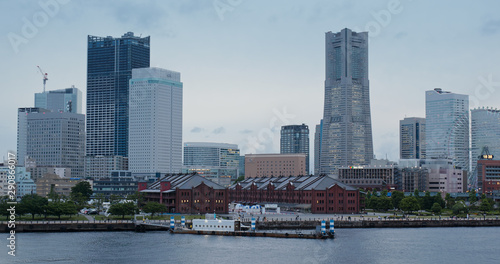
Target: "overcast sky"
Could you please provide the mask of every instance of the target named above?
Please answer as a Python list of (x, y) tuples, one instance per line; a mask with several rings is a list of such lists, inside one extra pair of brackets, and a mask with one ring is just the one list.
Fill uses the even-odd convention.
[(184, 84), (183, 141), (206, 141), (238, 144), (242, 153), (279, 153), (279, 130), (282, 125), (309, 124), (312, 156), (315, 126), (323, 116), (325, 65), (325, 31), (337, 32), (344, 28), (369, 32), (369, 70), (374, 152), (378, 158), (399, 159), (399, 120), (407, 116), (425, 117), (425, 91), (437, 87), (471, 96), (471, 107), (479, 106), (500, 107), (500, 1), (389, 1), (286, 1), (214, 0), (170, 1), (93, 1), (43, 0), (38, 1), (1, 1), (0, 56), (1, 96), (0, 151), (16, 150), (17, 108), (33, 106), (35, 92), (42, 92), (42, 77), (35, 66), (39, 65), (48, 73), (47, 90), (61, 89), (74, 85), (83, 92), (85, 110), (87, 35), (120, 37), (129, 30), (138, 35), (151, 36), (151, 65), (180, 72)]

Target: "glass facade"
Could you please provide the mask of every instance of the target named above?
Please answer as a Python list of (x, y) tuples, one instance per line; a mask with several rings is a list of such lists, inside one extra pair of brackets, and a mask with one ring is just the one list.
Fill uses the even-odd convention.
[(102, 155), (106, 156), (113, 155), (127, 157), (128, 153), (129, 102), (129, 81), (132, 76), (132, 69), (150, 67), (150, 37), (138, 37), (129, 31), (120, 38), (88, 36), (87, 86), (87, 139), (86, 152), (87, 156)]
[(66, 112), (77, 113), (82, 114), (82, 92), (78, 89), (74, 87), (71, 88), (49, 91), (42, 93), (35, 93), (35, 107), (44, 108), (48, 109), (54, 112)]
[(355, 165), (367, 165), (373, 157), (373, 150), (369, 92), (368, 67), (368, 32), (356, 33), (347, 28), (338, 33), (326, 32), (326, 66), (325, 97), (320, 159), (319, 173), (334, 174), (337, 168)]
[(310, 173), (309, 168), (309, 129), (307, 125), (304, 124), (300, 125), (290, 125), (281, 127), (280, 152), (282, 154), (286, 154), (301, 153), (306, 154), (306, 173), (308, 174)]
[(232, 180), (237, 179), (239, 173), (240, 151), (237, 145), (233, 144), (217, 143), (194, 142), (184, 143), (184, 161), (183, 165), (185, 168), (194, 169), (194, 166), (205, 166), (214, 167), (211, 169), (220, 168), (233, 168), (229, 171)]
[(426, 91), (426, 153), (427, 158), (451, 159), (454, 165), (464, 170), (469, 171), (469, 100), (468, 95), (457, 94), (445, 91), (439, 88), (430, 91)]
[(491, 154), (496, 159), (500, 159), (500, 110), (494, 109), (483, 108), (481, 109), (475, 109), (471, 110), (471, 138), (472, 170), (471, 172), (472, 176), (470, 183), (473, 187), (477, 187), (475, 184), (477, 180), (477, 164), (478, 158), (482, 153), (484, 147), (488, 147), (489, 154)]
[(404, 120), (400, 120), (400, 159), (425, 159), (425, 118), (417, 118), (414, 117), (410, 118), (405, 118)]

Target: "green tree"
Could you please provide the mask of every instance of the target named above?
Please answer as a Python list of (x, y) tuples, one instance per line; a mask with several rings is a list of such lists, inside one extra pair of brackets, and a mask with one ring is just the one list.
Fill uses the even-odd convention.
[(96, 205), (98, 213), (99, 212), (102, 210), (103, 204), (105, 200), (105, 195), (102, 193), (98, 193), (97, 195), (96, 193), (94, 200), (94, 204)]
[(445, 208), (446, 205), (444, 200), (443, 199), (441, 195), (441, 193), (439, 193), (433, 197), (434, 199), (434, 203), (438, 203), (441, 207), (441, 208)]
[(452, 208), (455, 204), (456, 202), (454, 198), (453, 199), (449, 193), (446, 193), (445, 198), (446, 203), (446, 207), (449, 209), (453, 209)]
[(10, 215), (10, 211), (7, 210), (10, 208), (10, 205), (6, 203), (9, 201), (10, 201), (9, 196), (4, 196), (0, 197), (0, 214), (4, 216), (6, 216), (6, 220), (8, 220)]
[(477, 202), (477, 194), (475, 190), (473, 188), (473, 190), (469, 192), (469, 201), (471, 205)]
[(432, 206), (433, 206), (434, 200), (434, 198), (430, 196), (430, 192), (425, 192), (425, 194), (423, 198), (422, 199), (422, 209), (429, 211), (430, 211)]
[(420, 208), (419, 202), (418, 201), (416, 197), (410, 196), (412, 197), (407, 197), (401, 200), (400, 204), (400, 208), (405, 212), (406, 212), (410, 213), (414, 211), (418, 211)]
[(22, 213), (28, 213), (32, 215), (32, 219), (34, 220), (35, 215), (38, 214), (40, 215), (45, 214), (45, 209), (48, 204), (48, 199), (44, 197), (42, 197), (36, 194), (30, 194), (22, 197), (21, 201), (19, 205), (20, 208)]
[(434, 203), (431, 208), (431, 210), (435, 215), (436, 213), (436, 215), (441, 213), (442, 209), (441, 205), (438, 203)]
[(77, 204), (79, 208), (83, 208), (88, 202), (93, 192), (89, 182), (85, 181), (83, 181), (76, 184), (76, 185), (71, 188), (71, 192), (70, 196), (73, 201)]
[(484, 213), (485, 213), (491, 210), (492, 206), (491, 205), (487, 199), (485, 199), (481, 201), (481, 206), (480, 204), (479, 210), (483, 212)]
[(151, 213), (151, 214), (153, 217), (156, 213), (165, 212), (167, 211), (167, 207), (163, 204), (161, 204), (157, 202), (149, 202), (143, 207), (143, 211), (147, 213)]
[(403, 192), (397, 191), (393, 191), (391, 195), (391, 197), (392, 203), (394, 208), (400, 209), (400, 205), (399, 205), (402, 199), (405, 197)]
[(245, 176), (243, 175), (240, 176), (235, 180), (233, 184), (241, 181), (245, 180)]
[(52, 201), (59, 201), (60, 199), (60, 195), (56, 193), (54, 189), (54, 185), (52, 185), (51, 188), (50, 193), (49, 191), (48, 198)]
[(467, 212), (467, 208), (464, 202), (463, 201), (459, 201), (451, 208), (453, 212), (454, 215), (457, 215), (461, 213), (465, 213)]
[(379, 206), (379, 202), (380, 198), (376, 196), (372, 196), (370, 200), (368, 202), (367, 207), (371, 209), (378, 210)]
[(64, 215), (68, 215), (70, 216), (78, 213), (77, 207), (75, 203), (72, 201), (67, 201), (61, 204), (62, 208), (62, 214)]
[(126, 214), (127, 215), (132, 215), (136, 213), (137, 209), (136, 205), (132, 202), (128, 202), (124, 203), (116, 203), (111, 205), (108, 211), (110, 214), (115, 215), (121, 215), (123, 220)]
[(112, 194), (111, 194), (109, 198), (110, 205), (111, 204), (115, 204), (122, 200), (122, 197), (118, 195)]
[(63, 202), (55, 201), (50, 201), (46, 207), (46, 214), (56, 216), (60, 219), (62, 214), (63, 214)]
[(414, 192), (414, 197), (416, 197), (418, 199), (420, 197), (419, 193), (420, 195), (420, 191), (417, 189), (415, 189)]
[(391, 199), (386, 196), (383, 196), (379, 198), (378, 205), (378, 210), (386, 211), (393, 208), (393, 207)]
[(136, 201), (137, 204), (140, 208), (143, 204), (144, 205), (145, 194), (138, 191), (134, 191), (136, 192), (127, 196), (127, 200), (132, 200)]
[(382, 190), (380, 196), (381, 197), (387, 197), (388, 193), (388, 190)]

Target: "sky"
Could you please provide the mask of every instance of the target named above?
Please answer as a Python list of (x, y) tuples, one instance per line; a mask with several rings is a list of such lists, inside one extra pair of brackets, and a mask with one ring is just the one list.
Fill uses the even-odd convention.
[(500, 108), (500, 28), (500, 1), (433, 1), (419, 0), (313, 1), (216, 0), (158, 1), (100, 1), (55, 0), (23, 1), (0, 1), (0, 64), (1, 87), (0, 108), (0, 153), (16, 150), (17, 124), (17, 108), (34, 106), (34, 93), (43, 91), (42, 78), (37, 65), (48, 73), (47, 90), (67, 88), (73, 85), (83, 92), (83, 108), (85, 113), (87, 35), (120, 37), (130, 31), (142, 36), (151, 36), (151, 66), (180, 72), (183, 85), (183, 142), (218, 142), (238, 144), (242, 154), (255, 153), (279, 153), (279, 134), (282, 125), (303, 124), (309, 125), (312, 162), (315, 126), (323, 116), (325, 67), (325, 31), (337, 32), (345, 28), (369, 33), (369, 72), (374, 151), (376, 157), (397, 160), (399, 156), (399, 121), (405, 117), (425, 117), (425, 91), (439, 87), (445, 90), (470, 95), (470, 106)]

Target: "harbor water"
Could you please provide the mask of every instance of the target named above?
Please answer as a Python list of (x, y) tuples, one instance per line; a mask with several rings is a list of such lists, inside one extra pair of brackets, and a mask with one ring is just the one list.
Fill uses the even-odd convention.
[(410, 228), (336, 229), (336, 239), (322, 240), (209, 236), (174, 234), (162, 231), (141, 233), (129, 232), (86, 232), (64, 233), (16, 233), (16, 257), (7, 254), (8, 250), (4, 245), (0, 263), (238, 263), (391, 263), (500, 263), (500, 227), (480, 227), (474, 228), (458, 227), (456, 228)]

